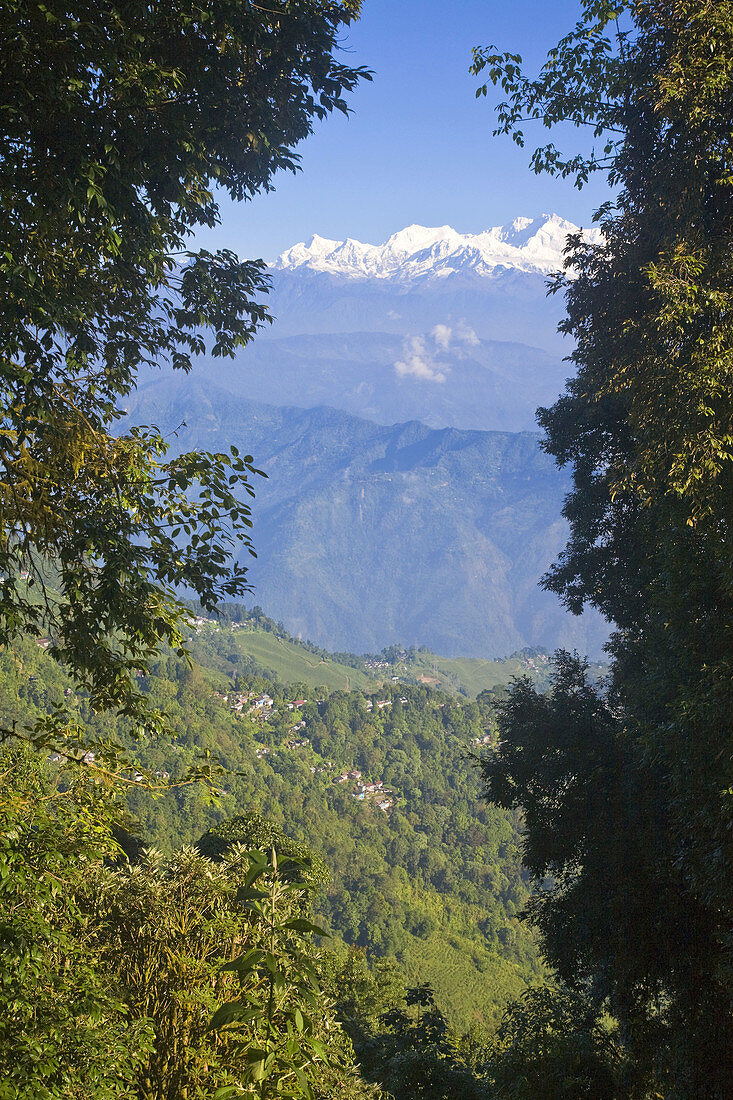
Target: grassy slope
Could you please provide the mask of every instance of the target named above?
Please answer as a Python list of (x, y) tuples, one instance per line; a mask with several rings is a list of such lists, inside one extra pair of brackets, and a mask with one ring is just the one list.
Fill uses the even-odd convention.
[(331, 659), (324, 660), (295, 641), (286, 640), (268, 632), (254, 628), (231, 630), (232, 645), (241, 654), (248, 655), (264, 668), (273, 670), (284, 683), (302, 682), (312, 687), (324, 685), (330, 690), (358, 690), (374, 688), (377, 682), (361, 671), (341, 664)]
[[(550, 668), (549, 656), (536, 651), (531, 655), (519, 654), (500, 660), (473, 658), (446, 658), (422, 649), (408, 659), (377, 669), (371, 675), (330, 658), (324, 659), (295, 639), (262, 629), (254, 624), (234, 629), (223, 623), (222, 628), (231, 637), (233, 649), (239, 654), (251, 657), (261, 668), (271, 670), (285, 683), (301, 682), (313, 687), (324, 685), (330, 690), (375, 690), (379, 683), (395, 675), (411, 682), (416, 680), (445, 691), (474, 698), (483, 690), (507, 684), (513, 677), (527, 675), (541, 683), (546, 681)], [(198, 639), (205, 644), (207, 634), (219, 627), (203, 627)]]
[[(249, 655), (264, 667), (274, 669), (283, 682), (304, 682), (310, 686), (325, 685), (331, 690), (372, 690), (382, 678), (389, 678), (389, 671), (375, 680), (358, 670), (329, 659), (323, 660), (296, 642), (284, 640), (264, 631), (253, 629), (235, 631), (236, 644), (240, 651)], [(463, 694), (474, 698), (483, 690), (507, 684), (513, 677), (526, 675), (541, 679), (547, 675), (549, 665), (547, 657), (528, 658), (517, 656), (495, 661), (476, 658), (447, 658), (423, 651), (407, 666), (394, 666), (395, 675), (406, 674), (411, 679), (424, 675), (434, 682), (432, 686), (456, 694)]]
[(520, 655), (494, 661), (472, 658), (445, 658), (426, 652), (419, 652), (409, 666), (410, 675), (414, 677), (424, 676), (434, 681), (433, 687), (452, 692), (464, 692), (475, 698), (481, 691), (507, 684), (513, 677), (526, 676), (542, 679), (548, 674), (548, 658), (541, 655), (529, 658)]

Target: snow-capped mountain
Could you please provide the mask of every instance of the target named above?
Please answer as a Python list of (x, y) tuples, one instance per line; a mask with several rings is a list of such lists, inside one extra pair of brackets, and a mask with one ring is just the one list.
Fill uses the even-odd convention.
[(536, 584), (564, 543), (567, 532), (559, 513), (568, 478), (539, 450), (534, 409), (554, 403), (573, 367), (561, 358), (571, 350), (555, 331), (563, 310), (562, 295), (547, 297), (546, 274), (561, 269), (566, 236), (577, 228), (554, 214), (464, 236), (452, 229), (410, 226), (380, 246), (315, 237), (286, 251), (270, 269), (272, 284), (268, 305), (275, 321), (233, 359), (211, 358), (199, 368), (203, 380), (168, 378), (156, 369), (138, 393), (134, 415), (140, 422), (187, 426), (176, 443), (218, 450), (234, 441), (253, 454), (270, 479), (257, 489), (254, 536), (259, 556), (252, 573), (259, 601), (292, 629), (333, 648), (374, 651), (395, 641), (431, 645), (440, 652), (480, 655), (507, 653), (523, 645), (563, 645), (596, 652), (606, 631), (599, 621), (570, 617)]
[[(491, 228), (477, 234), (461, 234), (449, 226), (434, 228), (412, 225), (394, 234), (382, 245), (370, 245), (349, 238), (341, 243), (315, 235), (306, 243), (299, 243), (281, 254), (272, 267), (277, 271), (311, 271), (349, 278), (403, 281), (438, 279), (469, 272), (482, 276), (498, 275), (513, 271), (543, 276), (563, 268), (563, 252), (568, 234), (578, 232), (578, 226), (552, 213), (535, 218), (519, 217), (507, 225)], [(598, 240), (598, 230), (589, 230), (587, 237)]]
[[(259, 339), (266, 341), (304, 335), (375, 333), (398, 335), (407, 339), (433, 331), (435, 326), (448, 326), (454, 331), (469, 328), (482, 340), (510, 342), (533, 346), (560, 357), (568, 354), (568, 345), (556, 332), (563, 310), (562, 296), (547, 297), (547, 276), (563, 268), (563, 254), (568, 234), (579, 232), (577, 225), (553, 213), (534, 218), (518, 217), (508, 224), (473, 234), (461, 234), (449, 226), (434, 228), (413, 225), (399, 231), (379, 246), (353, 240), (335, 241), (316, 236), (285, 251), (270, 267), (272, 285), (268, 304), (277, 323)], [(583, 231), (588, 240), (599, 240), (598, 229)]]
[(533, 431), (537, 406), (549, 406), (558, 396), (571, 369), (563, 359), (572, 349), (556, 330), (564, 309), (562, 295), (547, 296), (546, 274), (561, 269), (567, 236), (578, 231), (577, 225), (554, 214), (531, 219), (523, 217), (477, 234), (460, 234), (450, 227), (428, 228), (414, 225), (394, 234), (384, 245), (330, 241), (318, 236), (285, 251), (270, 269), (272, 283), (268, 306), (276, 321), (235, 359), (212, 359), (207, 368), (209, 380), (235, 395), (275, 405), (330, 406), (384, 425), (416, 419), (434, 429), (448, 426), (465, 430)]

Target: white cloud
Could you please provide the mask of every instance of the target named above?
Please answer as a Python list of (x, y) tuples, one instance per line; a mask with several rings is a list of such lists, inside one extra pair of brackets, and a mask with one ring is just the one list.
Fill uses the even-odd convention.
[(455, 334), (458, 340), (462, 343), (471, 346), (475, 346), (479, 344), (479, 339), (473, 328), (467, 323), (465, 319), (461, 319), (455, 327)]
[(403, 358), (395, 363), (395, 369), (399, 377), (412, 376), (424, 381), (439, 383), (444, 383), (447, 378), (448, 368), (436, 362), (428, 348), (425, 339), (419, 336), (405, 338), (403, 345)]
[(452, 333), (452, 329), (448, 326), (444, 324), (436, 324), (431, 333), (436, 346), (444, 350), (448, 349), (450, 345)]

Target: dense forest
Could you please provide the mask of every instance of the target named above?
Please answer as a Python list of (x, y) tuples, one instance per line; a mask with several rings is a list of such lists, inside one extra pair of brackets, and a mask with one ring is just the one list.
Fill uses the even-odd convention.
[[(70, 789), (94, 800), (98, 745), (114, 740), (131, 754), (127, 787), (109, 836), (77, 838), (80, 847), (63, 867), (64, 896), (45, 936), (53, 988), (43, 992), (60, 1012), (56, 949), (79, 929), (104, 964), (107, 1001), (97, 1005), (103, 1036), (126, 1020), (141, 1045), (137, 1056), (117, 1072), (130, 1074), (143, 1096), (179, 1095), (163, 1090), (226, 1083), (233, 1055), (207, 1038), (206, 1026), (228, 987), (223, 977), (197, 999), (196, 1016), (162, 995), (150, 975), (158, 952), (176, 952), (176, 982), (214, 980), (243, 916), (235, 901), (245, 851), (303, 861), (301, 893), (317, 926), (329, 934), (315, 953), (328, 997), (323, 1003), (346, 1028), (372, 1081), (387, 1081), (395, 1095), (412, 1095), (409, 1082), (433, 1060), (440, 1064), (436, 1096), (461, 1085), (483, 1095), (476, 1059), (485, 1059), (507, 1005), (545, 974), (532, 934), (518, 919), (529, 895), (519, 853), (520, 815), (496, 809), (483, 799), (477, 761), (495, 742), (495, 689), (470, 702), (421, 685), (374, 680), (370, 690), (347, 692), (284, 682), (240, 659), (225, 608), (221, 627), (208, 620), (190, 642), (191, 659), (161, 654), (141, 677), (141, 688), (168, 716), (175, 738), (132, 738), (127, 721), (96, 713), (40, 643), (30, 639), (0, 652), (0, 718), (6, 727), (33, 719), (38, 727), (63, 702), (79, 723), (79, 768), (91, 778), (72, 779)], [(63, 761), (59, 753), (27, 755), (11, 749), (4, 762), (33, 786), (51, 792)], [(32, 1040), (50, 1061), (69, 1057), (68, 1033), (40, 1019)], [(357, 1088), (346, 1033), (339, 1071), (320, 1077), (316, 1095), (341, 1095), (328, 1089)], [(179, 1021), (192, 1052), (175, 1071), (159, 1043)], [(23, 833), (64, 828), (52, 812), (49, 821), (26, 819)], [(84, 849), (83, 840), (108, 850), (106, 871)], [(132, 943), (139, 954), (132, 980), (125, 952)], [(13, 1080), (40, 1069), (29, 1052), (29, 1062)], [(413, 1051), (409, 1071), (401, 1065), (403, 1046)], [(66, 807), (74, 831), (85, 820)], [(39, 920), (44, 906), (39, 905), (27, 920)]]
[[(140, 781), (133, 784), (125, 800), (141, 842), (167, 856), (240, 815), (256, 815), (273, 823), (286, 835), (318, 854), (328, 868), (329, 880), (313, 900), (319, 919), (343, 944), (363, 949), (369, 959), (396, 957), (407, 980), (434, 986), (439, 1006), (455, 1029), (493, 1030), (505, 1006), (541, 968), (532, 938), (518, 919), (528, 895), (520, 864), (518, 815), (495, 809), (483, 799), (476, 758), (494, 741), (495, 720), (489, 692), (476, 702), (462, 702), (428, 687), (375, 682), (370, 692), (334, 692), (245, 673), (231, 657), (235, 632), (209, 627), (191, 642), (194, 664), (171, 655), (152, 662), (143, 687), (155, 705), (165, 709), (177, 736), (132, 742), (123, 723), (92, 712), (44, 650), (31, 641), (0, 654), (0, 716), (5, 724), (43, 718), (62, 699), (76, 711), (90, 741), (114, 738), (133, 752)], [(180, 782), (205, 759), (215, 766), (209, 782)], [(142, 775), (152, 776), (153, 793)], [(232, 670), (225, 676), (216, 665)]]

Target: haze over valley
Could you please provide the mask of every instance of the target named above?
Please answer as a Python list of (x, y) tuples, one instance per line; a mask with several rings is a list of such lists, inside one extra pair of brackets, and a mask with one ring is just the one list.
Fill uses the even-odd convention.
[(152, 374), (130, 401), (130, 419), (178, 431), (176, 447), (223, 450), (232, 442), (269, 475), (256, 485), (253, 538), (259, 558), (249, 563), (254, 600), (295, 634), (328, 648), (371, 653), (391, 644), (422, 645), (449, 656), (500, 657), (526, 646), (569, 647), (598, 656), (608, 629), (597, 614), (575, 618), (537, 584), (566, 542), (567, 528), (560, 514), (569, 479), (540, 449), (534, 409), (555, 400), (569, 372), (555, 330), (562, 302), (546, 296), (546, 275), (561, 268), (565, 238), (577, 228), (555, 216), (545, 216), (466, 237), (449, 228), (410, 227), (380, 246), (314, 239), (288, 250), (270, 267), (273, 283), (270, 307), (277, 320), (234, 360), (209, 359), (188, 378)]

